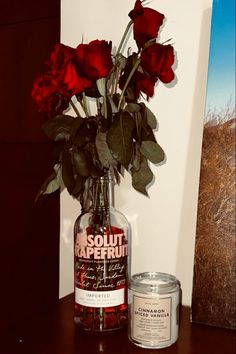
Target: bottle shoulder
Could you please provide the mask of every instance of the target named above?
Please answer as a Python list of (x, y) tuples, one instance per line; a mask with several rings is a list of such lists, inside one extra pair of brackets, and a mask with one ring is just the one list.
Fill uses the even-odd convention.
[(119, 215), (119, 217), (123, 219), (128, 223), (128, 219), (126, 217), (122, 212), (117, 209), (113, 207), (111, 208), (111, 212), (115, 212), (113, 213)]
[[(119, 226), (123, 228), (128, 229), (130, 228), (130, 225), (125, 215), (114, 207), (110, 207), (109, 210), (109, 216), (110, 224), (114, 226)], [(90, 210), (78, 216), (78, 217), (75, 222), (75, 227), (77, 228), (75, 229), (83, 227), (82, 228), (86, 225), (92, 224), (91, 223), (95, 212), (99, 213), (101, 211), (97, 210), (97, 211), (91, 208)]]
[(91, 217), (92, 213), (90, 210), (86, 212), (81, 214), (76, 218), (75, 223), (77, 223), (82, 220), (87, 219), (89, 219)]
[[(78, 219), (91, 217), (90, 216), (93, 214), (97, 212), (99, 213), (101, 211), (99, 210), (100, 209), (96, 210), (92, 208), (91, 208), (86, 212), (84, 213), (79, 215), (77, 218)], [(110, 207), (108, 210), (110, 214), (116, 214), (121, 215), (119, 216), (127, 220), (126, 216), (124, 214), (114, 207)]]

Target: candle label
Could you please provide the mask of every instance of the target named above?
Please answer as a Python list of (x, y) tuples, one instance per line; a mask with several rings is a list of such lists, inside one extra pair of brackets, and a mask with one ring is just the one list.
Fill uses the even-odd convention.
[(170, 297), (162, 298), (148, 297), (141, 297), (133, 294), (132, 311), (132, 338), (140, 342), (154, 345), (171, 340), (171, 314), (172, 298)]

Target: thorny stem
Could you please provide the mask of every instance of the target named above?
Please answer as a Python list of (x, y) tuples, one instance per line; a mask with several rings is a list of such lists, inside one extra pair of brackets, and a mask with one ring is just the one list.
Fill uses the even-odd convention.
[(120, 43), (117, 50), (116, 55), (120, 53), (121, 50), (127, 35), (131, 26), (133, 22), (132, 19), (128, 24), (125, 31), (123, 35)]
[(81, 99), (78, 95), (77, 98), (87, 118), (89, 115), (88, 116), (87, 106), (86, 108), (83, 102), (83, 100), (81, 100)]
[(139, 57), (135, 63), (129, 75), (127, 80), (121, 93), (120, 100), (119, 98), (118, 111), (119, 111), (121, 106), (124, 95), (130, 81), (133, 75), (137, 69), (140, 63), (141, 59)]
[(82, 96), (83, 94), (83, 101), (85, 113), (88, 118), (90, 114), (89, 111), (87, 104), (87, 99), (85, 93), (83, 92)]
[(70, 103), (70, 104), (74, 111), (78, 117), (82, 117), (81, 116), (76, 106), (73, 102), (71, 98)]
[(116, 84), (117, 78), (116, 80), (117, 76), (117, 68), (116, 70), (113, 74), (114, 79), (112, 81), (111, 93), (111, 97), (113, 97)]
[(99, 100), (97, 97), (96, 99), (97, 111), (100, 116), (101, 111), (100, 113), (101, 109), (100, 111), (100, 105)]
[(103, 96), (104, 111), (104, 117), (107, 118), (107, 105), (106, 96)]
[(111, 97), (113, 97), (114, 93), (118, 92), (117, 91), (118, 77), (119, 79), (120, 68), (119, 70), (118, 66), (114, 74), (114, 79), (112, 83), (111, 93)]
[(123, 35), (119, 45), (116, 52), (115, 59), (115, 65), (116, 71), (112, 74), (114, 75), (114, 79), (112, 83), (111, 93), (111, 97), (113, 96), (114, 92), (116, 89), (117, 80), (118, 76), (117, 67), (117, 60), (118, 56), (121, 51), (124, 44), (126, 38), (129, 32), (130, 28), (133, 23), (132, 19), (128, 24)]

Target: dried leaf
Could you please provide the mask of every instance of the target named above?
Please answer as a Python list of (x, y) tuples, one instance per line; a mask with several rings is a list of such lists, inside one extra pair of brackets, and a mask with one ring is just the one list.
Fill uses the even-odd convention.
[(117, 164), (115, 160), (113, 158), (109, 149), (107, 142), (107, 133), (99, 132), (96, 137), (96, 141), (95, 142), (99, 159), (104, 168), (109, 168), (110, 166), (114, 166)]
[(104, 96), (102, 97), (106, 96), (106, 80), (105, 78), (101, 78), (96, 81), (96, 82), (98, 90), (101, 95), (102, 96)]
[(138, 104), (134, 103), (128, 103), (125, 108), (125, 110), (131, 113), (139, 112), (141, 108)]
[(141, 153), (149, 160), (154, 163), (159, 163), (163, 161), (165, 157), (165, 154), (163, 150), (159, 144), (155, 142), (151, 141), (143, 141), (140, 149)]
[(85, 183), (87, 178), (77, 175), (75, 181), (75, 185), (73, 191), (72, 190), (72, 195), (76, 197), (77, 199), (80, 196), (84, 189)]
[(118, 63), (117, 63), (118, 65), (120, 70), (123, 70), (125, 68), (127, 60), (126, 56), (125, 58), (121, 53), (118, 55)]
[(70, 136), (71, 132), (71, 127), (75, 120), (75, 118), (68, 115), (59, 115), (52, 119), (45, 122), (42, 127), (46, 135), (50, 138), (56, 141), (67, 139)]
[(108, 132), (107, 139), (108, 146), (112, 153), (112, 156), (119, 162), (120, 162), (127, 170), (133, 154), (133, 139), (135, 124), (133, 119), (128, 112), (121, 112), (119, 115), (117, 114), (114, 119)]
[(148, 125), (153, 129), (156, 129), (157, 125), (157, 120), (155, 116), (151, 110), (147, 107), (145, 105), (146, 110), (146, 114), (147, 120)]
[(87, 177), (90, 176), (90, 172), (89, 163), (88, 158), (87, 160), (85, 153), (82, 151), (78, 151), (80, 152), (74, 152), (73, 155), (73, 161), (76, 173), (83, 177)]
[(82, 125), (83, 124), (85, 123), (85, 118), (77, 117), (76, 117), (73, 122), (73, 123), (71, 127), (71, 135), (73, 139), (76, 135), (79, 129)]
[(149, 167), (147, 159), (144, 157), (143, 156), (140, 166), (140, 168), (137, 172), (133, 167), (131, 170), (132, 182), (132, 186), (138, 191), (147, 196), (148, 196), (147, 189), (146, 191), (146, 186), (151, 182), (153, 178), (153, 174), (150, 168)]
[(152, 129), (149, 125), (145, 124), (144, 120), (142, 123), (141, 137), (141, 141), (151, 141), (156, 142), (156, 139)]
[(117, 113), (118, 111), (118, 109), (113, 100), (109, 95), (108, 97), (110, 104), (112, 112), (113, 113)]
[(83, 121), (78, 130), (77, 131), (76, 135), (75, 135), (73, 140), (74, 144), (78, 147), (81, 147), (90, 142), (94, 142), (96, 136), (98, 124), (96, 120), (94, 117), (90, 117), (88, 118), (82, 119)]
[(134, 157), (132, 163), (133, 168), (137, 171), (139, 171), (141, 162), (141, 157), (142, 157), (140, 152), (140, 148), (139, 144), (136, 143), (135, 146), (135, 150)]

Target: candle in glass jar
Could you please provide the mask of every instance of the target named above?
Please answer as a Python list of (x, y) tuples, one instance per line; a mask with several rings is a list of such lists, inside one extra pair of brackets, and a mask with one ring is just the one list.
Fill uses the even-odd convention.
[(179, 330), (179, 314), (180, 292), (180, 282), (172, 275), (164, 273), (152, 272), (146, 272), (133, 275), (131, 278), (129, 289), (129, 339), (135, 344), (144, 348), (162, 348), (170, 346), (177, 341)]

